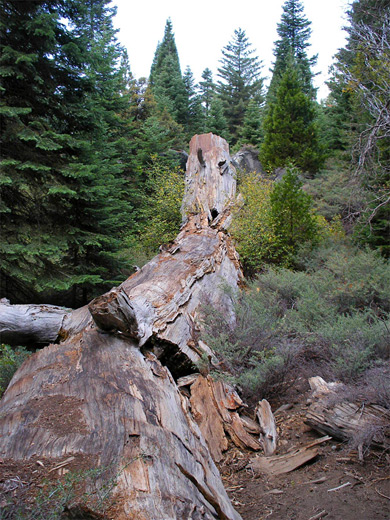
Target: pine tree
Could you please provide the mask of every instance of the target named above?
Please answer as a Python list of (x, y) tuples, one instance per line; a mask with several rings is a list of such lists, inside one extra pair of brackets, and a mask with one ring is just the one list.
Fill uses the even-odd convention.
[[(65, 26), (59, 22), (59, 16), (67, 16), (60, 1), (21, 2), (9, 0), (1, 0), (1, 33), (1, 86), (3, 97), (1, 108), (1, 145), (2, 161), (1, 184), (1, 285), (4, 293), (15, 301), (39, 299), (38, 293), (47, 288), (59, 289), (63, 278), (59, 270), (62, 260), (67, 253), (68, 245), (61, 228), (57, 224), (57, 210), (66, 213), (79, 195), (69, 179), (67, 170), (70, 160), (79, 154), (77, 140), (71, 135), (78, 119), (75, 110), (86, 82), (80, 73), (82, 65), (80, 44)], [(55, 198), (61, 193), (63, 205), (57, 208)]]
[(209, 68), (205, 68), (202, 74), (202, 79), (204, 80), (200, 82), (199, 85), (201, 100), (204, 108), (206, 119), (209, 115), (209, 113), (213, 96), (215, 94), (216, 86), (213, 82), (212, 72)]
[(224, 138), (225, 140), (230, 141), (230, 136), (228, 127), (228, 123), (224, 115), (223, 105), (221, 99), (216, 95), (212, 98), (209, 114), (209, 116), (206, 121), (206, 132), (211, 132)]
[(275, 184), (270, 196), (270, 218), (275, 238), (275, 252), (281, 263), (288, 266), (293, 264), (294, 256), (301, 245), (306, 242), (316, 240), (318, 231), (317, 222), (312, 211), (313, 202), (310, 196), (302, 190), (302, 183), (299, 178), (299, 170), (289, 167), (286, 172), (281, 181)]
[(283, 12), (280, 22), (277, 27), (277, 31), (280, 38), (275, 42), (275, 47), (274, 54), (276, 59), (275, 62), (270, 87), (268, 93), (268, 98), (270, 101), (275, 94), (279, 83), (282, 76), (288, 66), (291, 56), (294, 58), (302, 84), (303, 91), (308, 95), (314, 99), (316, 94), (312, 84), (313, 74), (310, 68), (315, 65), (317, 60), (317, 56), (307, 57), (307, 49), (310, 45), (308, 41), (311, 35), (310, 23), (304, 14), (304, 8), (301, 0), (286, 0), (283, 6)]
[(218, 90), (224, 109), (224, 114), (228, 123), (233, 145), (238, 140), (240, 129), (243, 123), (247, 106), (250, 100), (254, 98), (261, 102), (263, 81), (260, 75), (262, 66), (257, 57), (253, 55), (254, 53), (243, 29), (239, 29), (234, 32), (233, 40), (222, 50), (223, 57), (220, 61), (221, 66), (218, 70), (218, 76), (222, 79), (218, 83)]
[(286, 166), (289, 162), (293, 162), (299, 168), (306, 172), (316, 172), (323, 162), (323, 155), (318, 138), (316, 122), (316, 111), (314, 103), (303, 91), (299, 74), (292, 60), (281, 78), (274, 103), (270, 103), (264, 125), (265, 136), (261, 151), (261, 159), (264, 165), (269, 169)]
[(74, 32), (84, 43), (84, 72), (88, 87), (80, 105), (86, 131), (77, 132), (81, 153), (78, 160), (69, 164), (68, 175), (79, 185), (77, 205), (67, 219), (69, 228), (67, 261), (72, 272), (74, 304), (84, 302), (96, 291), (94, 287), (110, 280), (110, 285), (119, 279), (121, 265), (116, 256), (120, 249), (120, 236), (131, 224), (132, 209), (131, 198), (133, 194), (127, 179), (132, 173), (132, 151), (135, 147), (132, 138), (135, 131), (128, 108), (130, 102), (132, 80), (127, 58), (116, 38), (112, 20), (117, 8), (108, 7), (109, 0), (92, 1), (83, 2), (77, 11), (78, 16), (74, 23)]
[(183, 79), (187, 93), (188, 99), (187, 122), (185, 126), (185, 130), (189, 141), (194, 134), (203, 133), (205, 125), (205, 116), (203, 112), (201, 101), (201, 97), (198, 95), (193, 74), (189, 66), (188, 66), (185, 71)]
[(120, 266), (116, 258), (120, 234), (129, 223), (131, 208), (128, 201), (130, 194), (125, 177), (126, 154), (131, 133), (126, 114), (129, 98), (124, 94), (126, 83), (123, 68), (116, 67), (120, 52), (112, 27), (113, 12), (106, 8), (107, 1), (75, 4), (68, 4), (61, 1), (44, 1), (24, 3), (9, 0), (1, 2), (6, 14), (2, 59), (3, 70), (2, 87), (4, 92), (2, 150), (4, 156), (2, 178), (2, 211), (7, 218), (0, 218), (2, 227), (1, 262), (1, 282), (7, 294), (15, 301), (45, 299), (78, 305), (91, 295), (94, 289), (118, 274)]
[(169, 18), (166, 23), (163, 41), (158, 44), (151, 69), (149, 80), (149, 84), (152, 92), (155, 98), (158, 109), (162, 112), (166, 109), (177, 123), (185, 125), (188, 118), (188, 97), (184, 82), (182, 77), (178, 53), (172, 28), (172, 23)]
[(334, 102), (334, 111), (344, 119), (344, 127), (346, 131), (342, 132), (340, 138), (346, 142), (352, 155), (354, 168), (353, 177), (357, 192), (354, 198), (360, 198), (362, 202), (361, 206), (355, 209), (355, 213), (360, 212), (356, 233), (358, 238), (374, 247), (378, 247), (385, 255), (389, 256), (390, 172), (390, 110), (389, 106), (390, 92), (389, 82), (390, 58), (390, 8), (387, 0), (354, 0), (348, 13), (349, 23), (347, 30), (349, 34), (346, 47), (340, 50), (336, 58), (334, 81), (330, 84), (332, 97)]
[(262, 119), (262, 115), (261, 108), (258, 103), (255, 99), (251, 99), (248, 104), (240, 134), (240, 145), (251, 145), (257, 148), (259, 148), (263, 138)]

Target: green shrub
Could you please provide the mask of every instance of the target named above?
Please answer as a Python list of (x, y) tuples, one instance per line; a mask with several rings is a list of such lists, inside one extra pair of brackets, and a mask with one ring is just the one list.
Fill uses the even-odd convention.
[(13, 350), (9, 345), (1, 344), (0, 347), (0, 397), (4, 393), (14, 374), (19, 367), (30, 354), (24, 347), (17, 347)]
[(284, 268), (270, 268), (249, 284), (247, 290), (233, 296), (236, 313), (236, 322), (232, 325), (214, 309), (208, 308), (205, 314), (205, 340), (217, 353), (222, 363), (232, 374), (237, 385), (241, 386), (245, 394), (258, 393), (258, 398), (283, 391), (299, 370), (348, 382), (356, 381), (369, 369), (390, 358), (390, 318), (389, 314), (390, 296), (388, 292), (390, 269), (389, 263), (371, 251), (362, 251), (350, 245), (339, 242), (333, 245), (325, 244), (315, 250), (305, 260), (307, 271), (294, 271)]

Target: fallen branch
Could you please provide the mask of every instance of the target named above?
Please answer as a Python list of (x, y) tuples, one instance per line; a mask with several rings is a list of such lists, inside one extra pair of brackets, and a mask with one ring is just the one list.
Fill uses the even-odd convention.
[(334, 488), (327, 490), (329, 492), (333, 492), (341, 489), (347, 486), (351, 485), (351, 484), (349, 481), (345, 483), (335, 488)]

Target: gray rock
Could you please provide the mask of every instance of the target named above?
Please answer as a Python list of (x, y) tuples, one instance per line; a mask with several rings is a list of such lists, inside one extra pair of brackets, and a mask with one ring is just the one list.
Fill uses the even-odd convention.
[(240, 171), (248, 173), (250, 172), (254, 172), (262, 174), (266, 174), (259, 160), (258, 155), (258, 150), (254, 148), (249, 147), (245, 147), (237, 152), (232, 158), (232, 162), (235, 168)]

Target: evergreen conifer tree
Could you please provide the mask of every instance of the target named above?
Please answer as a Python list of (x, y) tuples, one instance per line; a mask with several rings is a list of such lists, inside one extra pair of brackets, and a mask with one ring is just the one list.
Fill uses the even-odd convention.
[(303, 243), (316, 240), (318, 231), (317, 222), (312, 210), (313, 202), (310, 196), (302, 190), (302, 183), (299, 178), (299, 173), (297, 169), (288, 166), (286, 173), (281, 180), (275, 184), (270, 196), (270, 218), (275, 238), (274, 249), (275, 247), (275, 255), (279, 257), (279, 261), (285, 265), (291, 265), (298, 249)]
[(189, 66), (188, 66), (185, 71), (183, 78), (187, 93), (188, 99), (187, 122), (185, 126), (185, 130), (189, 140), (195, 134), (203, 133), (205, 125), (205, 117), (201, 102), (201, 98), (197, 91), (197, 86), (194, 79), (193, 74)]
[(264, 123), (265, 136), (261, 151), (261, 159), (265, 167), (272, 169), (278, 167), (285, 167), (289, 162), (293, 162), (299, 168), (306, 172), (316, 172), (323, 162), (324, 156), (319, 142), (316, 123), (316, 111), (314, 103), (303, 91), (301, 82), (297, 69), (291, 60), (279, 83), (275, 101), (270, 103)]
[(4, 9), (2, 51), (4, 105), (2, 109), (2, 138), (3, 168), (1, 180), (2, 210), (1, 282), (6, 294), (15, 301), (48, 299), (77, 306), (91, 296), (94, 288), (118, 275), (120, 265), (116, 259), (120, 233), (129, 223), (131, 209), (124, 169), (131, 130), (125, 113), (129, 98), (124, 96), (125, 82), (123, 69), (116, 66), (121, 52), (115, 40), (112, 19), (114, 12), (106, 8), (107, 1), (76, 5), (55, 1), (20, 2), (9, 0), (1, 0)]
[(208, 117), (213, 96), (215, 92), (216, 86), (213, 82), (212, 72), (209, 68), (205, 68), (202, 74), (202, 79), (204, 80), (200, 82), (199, 85), (201, 100), (203, 105), (206, 118)]
[(218, 92), (223, 105), (225, 118), (227, 119), (229, 130), (233, 144), (238, 140), (241, 127), (243, 123), (247, 106), (250, 100), (254, 97), (260, 103), (263, 98), (262, 93), (263, 81), (260, 76), (262, 64), (256, 56), (255, 56), (244, 30), (239, 29), (234, 32), (233, 40), (222, 50), (223, 57), (220, 61), (221, 66), (218, 70), (218, 75), (221, 79), (218, 83)]
[[(61, 289), (61, 276), (59, 269), (68, 248), (66, 238), (58, 224), (58, 211), (65, 212), (70, 209), (77, 195), (77, 190), (69, 179), (67, 170), (69, 162), (79, 154), (78, 142), (71, 133), (79, 121), (75, 111), (85, 86), (85, 79), (81, 76), (82, 54), (79, 43), (65, 26), (59, 22), (59, 16), (66, 16), (60, 1), (21, 2), (10, 0), (1, 0), (1, 86), (3, 97), (1, 108), (1, 143), (2, 167), (0, 187), (1, 191), (1, 243), (0, 247), (1, 263), (1, 287), (4, 294), (16, 301), (37, 300), (39, 291), (50, 288)], [(58, 208), (54, 198), (62, 196), (62, 206)]]
[(206, 121), (206, 131), (211, 132), (222, 137), (229, 142), (230, 140), (230, 136), (228, 127), (228, 123), (225, 117), (222, 102), (219, 96), (215, 95), (212, 99), (210, 109), (209, 116)]
[(186, 88), (182, 77), (178, 53), (172, 28), (172, 23), (169, 18), (166, 23), (163, 41), (158, 44), (151, 69), (149, 80), (149, 84), (152, 92), (155, 98), (158, 109), (162, 112), (166, 108), (176, 122), (185, 126), (188, 118), (188, 97)]
[(301, 0), (286, 0), (283, 6), (283, 12), (280, 22), (277, 27), (279, 38), (275, 43), (275, 62), (270, 87), (268, 93), (268, 99), (272, 101), (272, 96), (274, 96), (281, 78), (289, 64), (291, 56), (294, 58), (302, 85), (303, 91), (312, 98), (315, 99), (315, 90), (312, 84), (313, 74), (310, 68), (315, 65), (317, 60), (317, 56), (307, 57), (307, 49), (310, 45), (309, 40), (311, 34), (310, 23), (304, 14), (304, 8)]
[[(359, 208), (354, 208), (356, 214), (361, 213), (355, 230), (358, 238), (373, 247), (377, 247), (386, 256), (390, 255), (389, 241), (390, 217), (390, 111), (389, 107), (390, 91), (389, 83), (390, 57), (390, 8), (387, 0), (355, 0), (351, 5), (348, 13), (349, 23), (347, 30), (349, 34), (346, 47), (340, 50), (336, 57), (335, 72), (330, 85), (333, 105), (330, 120), (333, 130), (349, 152), (346, 167), (350, 167), (350, 156), (352, 155), (354, 167), (354, 182), (357, 192), (353, 198), (362, 200)], [(344, 122), (343, 127), (338, 126), (340, 119)]]
[(255, 99), (251, 99), (248, 104), (240, 134), (240, 144), (244, 145), (247, 144), (251, 145), (259, 149), (261, 143), (263, 139), (262, 118), (261, 108), (260, 108), (258, 103)]

